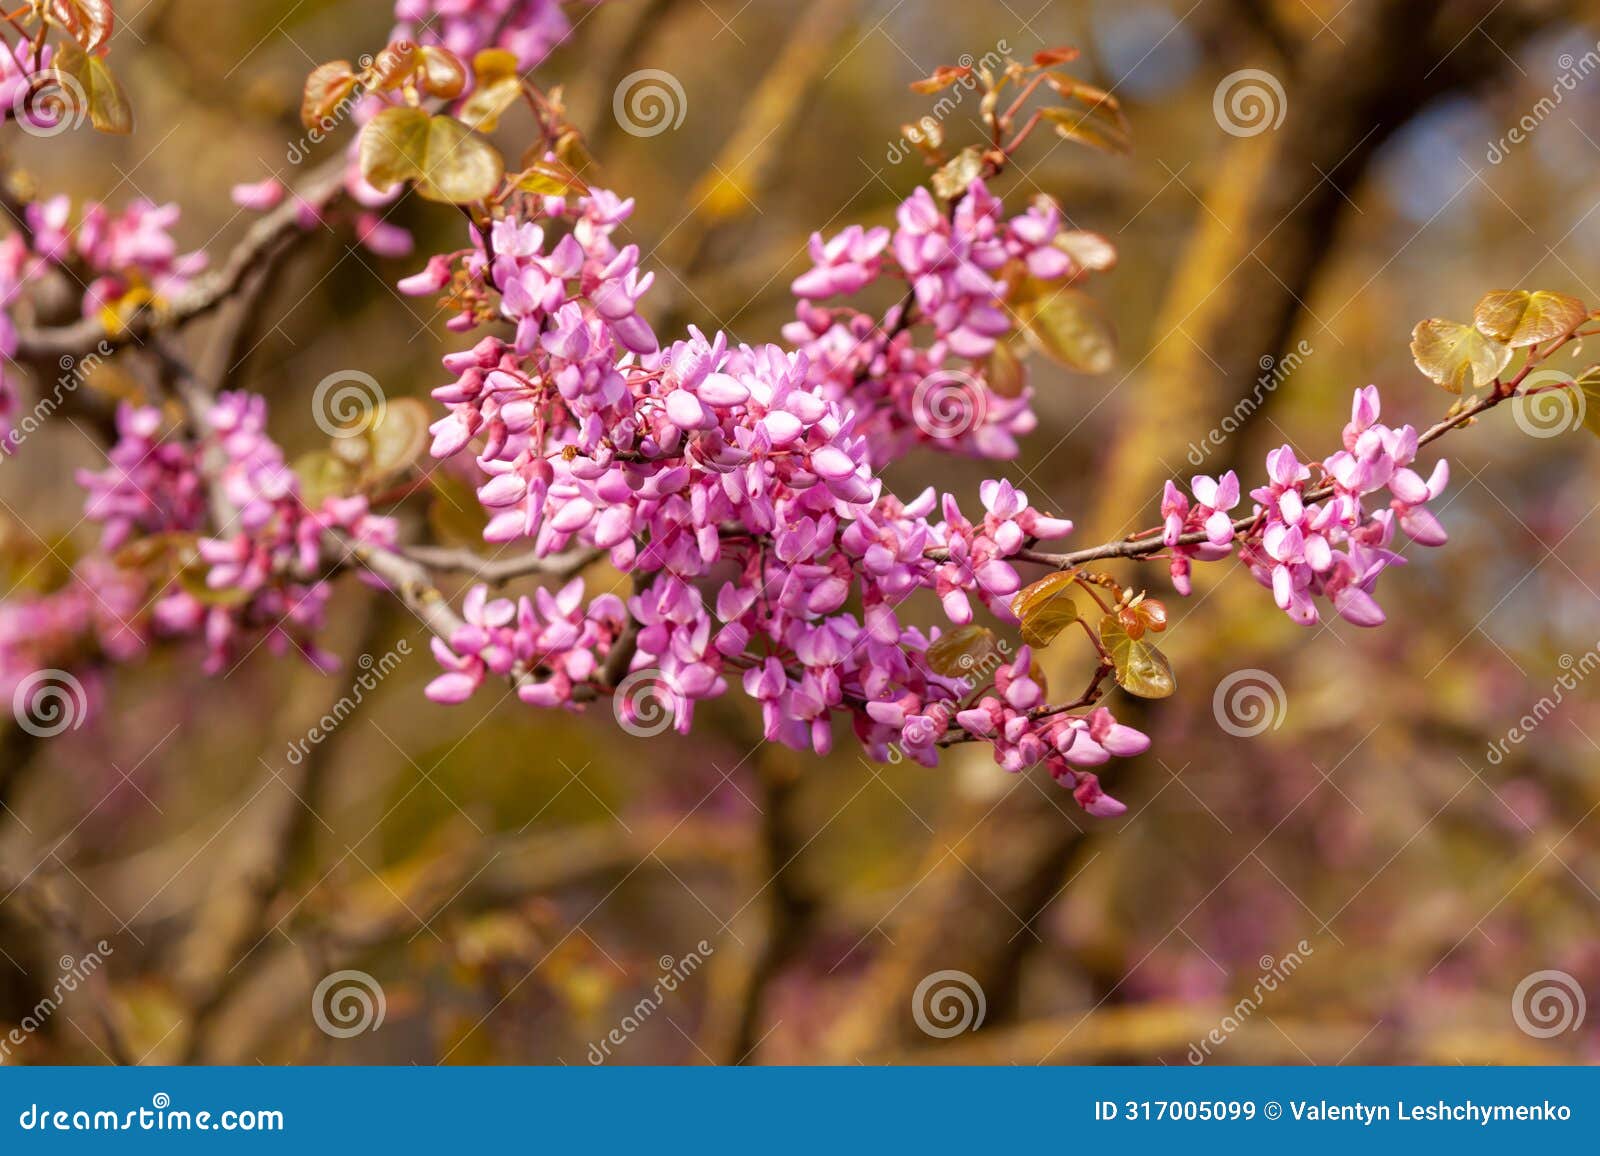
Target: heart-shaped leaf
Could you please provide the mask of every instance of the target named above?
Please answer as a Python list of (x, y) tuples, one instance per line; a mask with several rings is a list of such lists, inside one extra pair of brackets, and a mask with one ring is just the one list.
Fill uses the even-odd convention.
[(1028, 278), (1018, 287), (1014, 308), (1021, 328), (1031, 344), (1051, 359), (1080, 372), (1096, 374), (1108, 371), (1115, 364), (1115, 332), (1094, 298), (1076, 288), (1048, 286)]
[(362, 175), (381, 192), (407, 180), (415, 181), (419, 193), (429, 199), (452, 203), (464, 203), (489, 197), (499, 185), (504, 173), (503, 161), (495, 149), (458, 120), (444, 115), (430, 116), (421, 109), (395, 106), (377, 114), (364, 129), (359, 147)]
[(1421, 371), (1448, 391), (1459, 394), (1466, 388), (1481, 388), (1492, 383), (1509, 364), (1513, 353), (1509, 346), (1471, 326), (1440, 319), (1420, 321), (1413, 331), (1411, 349), (1416, 364)]
[(1079, 610), (1069, 594), (1075, 580), (1076, 571), (1065, 571), (1052, 574), (1026, 587), (1013, 598), (1011, 608), (1020, 621), (1023, 641), (1034, 647), (1045, 647), (1066, 628), (1079, 618)]
[(422, 88), (431, 95), (444, 100), (453, 100), (465, 90), (467, 79), (466, 66), (455, 54), (439, 46), (425, 45), (419, 49), (419, 74)]
[(1600, 365), (1593, 365), (1576, 377), (1574, 387), (1578, 393), (1584, 425), (1593, 433), (1600, 437)]
[(931, 670), (946, 677), (959, 678), (971, 671), (984, 656), (994, 653), (997, 648), (997, 638), (988, 627), (970, 625), (956, 629), (934, 641), (927, 649), (926, 659)]
[(462, 120), (471, 127), (485, 133), (495, 131), (500, 116), (521, 96), (522, 82), (515, 55), (503, 49), (485, 49), (476, 54), (473, 61), (474, 90), (459, 110)]
[(47, 11), (50, 20), (59, 25), (88, 53), (93, 53), (108, 42), (114, 30), (114, 11), (110, 0), (50, 0)]
[(1108, 614), (1102, 618), (1100, 625), (1100, 640), (1113, 661), (1116, 681), (1127, 692), (1144, 698), (1157, 699), (1171, 696), (1176, 691), (1176, 680), (1165, 654), (1148, 641), (1131, 638), (1115, 614)]
[(53, 60), (53, 68), (63, 89), (75, 96), (81, 92), (94, 128), (101, 132), (122, 135), (132, 130), (132, 115), (124, 93), (103, 57), (89, 54), (75, 41), (67, 41), (57, 47)]
[(300, 115), (302, 123), (307, 129), (317, 128), (336, 114), (338, 108), (355, 90), (358, 80), (349, 62), (344, 60), (335, 60), (320, 65), (309, 74), (303, 90)]
[(974, 181), (981, 175), (983, 167), (982, 152), (975, 146), (968, 146), (933, 173), (930, 182), (934, 191), (944, 201), (954, 201), (963, 196)]
[(1480, 300), (1474, 311), (1474, 323), (1478, 330), (1515, 348), (1537, 344), (1569, 333), (1583, 323), (1587, 315), (1584, 304), (1575, 298), (1555, 292), (1517, 290), (1490, 293)]

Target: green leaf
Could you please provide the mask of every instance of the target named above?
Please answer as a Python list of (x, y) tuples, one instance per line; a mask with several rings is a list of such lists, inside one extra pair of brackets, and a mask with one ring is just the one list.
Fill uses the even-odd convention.
[(404, 181), (423, 179), (428, 146), (429, 116), (422, 108), (392, 107), (379, 112), (363, 129), (359, 149), (359, 163), (364, 178), (377, 189), (385, 192)]
[(500, 115), (518, 99), (522, 91), (522, 81), (515, 56), (507, 50), (494, 48), (482, 50), (475, 55), (473, 65), (475, 81), (474, 90), (460, 110), (461, 119), (476, 130), (487, 133), (496, 129)]
[(990, 390), (999, 397), (1012, 398), (1020, 397), (1026, 386), (1026, 372), (1015, 350), (1007, 343), (1003, 341), (998, 343), (984, 363), (984, 376)]
[(398, 398), (386, 402), (377, 421), (366, 434), (370, 446), (369, 467), (370, 481), (385, 478), (407, 471), (420, 459), (428, 447), (430, 414), (427, 406), (415, 398)]
[(105, 133), (123, 135), (132, 130), (132, 115), (124, 93), (103, 57), (87, 54), (76, 41), (67, 41), (57, 46), (53, 62), (53, 69), (65, 91), (75, 96), (81, 92), (94, 128)]
[(366, 179), (382, 192), (408, 180), (415, 182), (419, 193), (428, 199), (451, 203), (464, 203), (485, 198), (495, 192), (505, 172), (499, 152), (461, 122), (445, 115), (430, 116), (419, 108), (397, 107), (384, 110), (371, 120), (361, 134), (360, 167)]
[(428, 509), (428, 522), (434, 538), (441, 543), (462, 546), (482, 546), (487, 515), (472, 486), (439, 468), (428, 475), (428, 482), (436, 494)]
[(1575, 388), (1579, 394), (1584, 425), (1596, 436), (1600, 436), (1600, 363), (1585, 369), (1575, 380)]
[(998, 645), (996, 635), (986, 627), (970, 625), (951, 631), (930, 644), (926, 653), (927, 664), (935, 672), (950, 678), (959, 678), (970, 672), (982, 656), (995, 653)]
[(1114, 330), (1095, 299), (1081, 290), (1069, 287), (1053, 287), (1027, 278), (1019, 287), (1014, 306), (1020, 328), (1034, 347), (1059, 363), (1081, 372), (1095, 374), (1106, 372), (1114, 366), (1116, 351)]
[(1164, 654), (1149, 641), (1132, 639), (1116, 615), (1108, 613), (1100, 622), (1100, 639), (1114, 664), (1116, 682), (1127, 692), (1144, 698), (1157, 699), (1171, 696), (1176, 691), (1176, 679)]
[(1583, 323), (1587, 315), (1583, 302), (1569, 296), (1547, 291), (1518, 291), (1492, 292), (1480, 300), (1474, 311), (1474, 323), (1478, 330), (1515, 348), (1533, 345), (1565, 335)]
[(510, 179), (518, 190), (536, 195), (567, 196), (587, 192), (587, 185), (559, 161), (536, 161)]
[(1494, 382), (1511, 361), (1512, 351), (1508, 345), (1469, 326), (1441, 319), (1430, 319), (1418, 323), (1413, 331), (1411, 349), (1416, 365), (1424, 374), (1450, 392), (1459, 394), (1467, 387), (1481, 388)]
[(930, 182), (936, 194), (945, 201), (953, 201), (962, 197), (970, 186), (981, 174), (983, 167), (982, 152), (975, 146), (968, 146), (933, 173)]
[(1094, 271), (1105, 271), (1114, 267), (1117, 259), (1117, 252), (1113, 244), (1101, 234), (1083, 230), (1066, 230), (1057, 234), (1053, 240), (1054, 246), (1066, 253), (1079, 268)]
[(1033, 647), (1044, 647), (1080, 617), (1078, 607), (1068, 594), (1075, 581), (1077, 571), (1065, 571), (1052, 574), (1026, 587), (1013, 598), (1011, 608), (1020, 621), (1022, 640)]
[(1127, 123), (1115, 98), (1105, 91), (1081, 82), (1052, 80), (1052, 86), (1069, 102), (1066, 107), (1041, 109), (1041, 115), (1054, 126), (1056, 133), (1064, 139), (1071, 140), (1108, 153), (1121, 155), (1131, 152), (1132, 146)]
[(348, 496), (355, 491), (357, 483), (356, 471), (350, 463), (330, 451), (318, 451), (303, 455), (294, 461), (292, 468), (300, 483), (301, 497), (307, 507), (315, 509), (327, 498)]

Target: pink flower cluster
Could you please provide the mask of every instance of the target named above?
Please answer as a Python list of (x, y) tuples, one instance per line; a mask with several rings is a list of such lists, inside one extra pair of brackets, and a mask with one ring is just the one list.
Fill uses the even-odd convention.
[[(784, 328), (784, 337), (808, 358), (810, 381), (857, 415), (859, 428), (869, 437), (873, 466), (881, 467), (916, 444), (993, 460), (1016, 457), (1019, 440), (1037, 426), (1025, 387), (1011, 397), (995, 390), (985, 360), (1013, 326), (1006, 303), (1017, 295), (1023, 277), (1051, 285), (1086, 275), (1062, 246), (1067, 237), (1058, 205), (1041, 196), (1023, 212), (1007, 219), (1001, 202), (978, 179), (947, 214), (923, 187), (899, 206), (896, 229), (849, 227), (829, 241), (815, 234), (810, 243), (811, 269), (794, 280), (792, 290), (800, 300), (796, 320)], [(906, 282), (906, 299), (880, 318), (850, 307), (825, 308), (822, 299), (857, 294), (887, 276)], [(930, 330), (919, 345), (918, 324)]]
[(37, 255), (63, 266), (76, 258), (93, 274), (83, 297), (83, 312), (87, 317), (115, 307), (129, 294), (138, 293), (159, 300), (169, 299), (187, 287), (208, 263), (203, 251), (180, 253), (171, 231), (181, 214), (177, 204), (158, 205), (139, 197), (118, 213), (97, 202), (86, 202), (75, 220), (71, 199), (62, 195), (29, 204), (25, 212)]
[(468, 62), (478, 50), (489, 47), (504, 47), (517, 57), (519, 68), (525, 71), (537, 66), (567, 35), (572, 26), (561, 0), (398, 0), (395, 6), (396, 27), (390, 39), (440, 44)]
[(433, 639), (432, 651), (446, 671), (431, 682), (425, 693), (436, 702), (459, 703), (471, 696), (488, 676), (506, 676), (542, 668), (548, 675), (541, 681), (523, 681), (518, 695), (531, 705), (574, 707), (573, 691), (580, 685), (591, 683), (626, 625), (627, 617), (622, 599), (610, 594), (597, 597), (584, 607), (582, 579), (574, 579), (556, 593), (540, 588), (533, 597), (489, 599), (486, 586), (475, 586), (466, 596), (461, 610), (465, 623), (446, 640)]
[[(915, 591), (932, 591), (954, 624), (972, 622), (974, 598), (1007, 621), (1021, 580), (1010, 560), (1033, 543), (1070, 533), (1071, 523), (1031, 508), (1025, 495), (1001, 479), (981, 486), (982, 517), (967, 519), (954, 498), (929, 490), (908, 504), (887, 493), (877, 471), (895, 437), (883, 411), (899, 402), (868, 375), (847, 384), (816, 370), (807, 350), (741, 346), (696, 331), (662, 349), (637, 309), (652, 279), (639, 271), (637, 249), (613, 241), (633, 204), (597, 188), (580, 197), (523, 197), (466, 249), (428, 265), (401, 285), (412, 294), (451, 288), (460, 330), (495, 315), (512, 329), (444, 359), (455, 379), (433, 393), (448, 411), (433, 427), (433, 453), (447, 459), (471, 450), (492, 543), (528, 538), (541, 556), (586, 546), (608, 551), (614, 566), (635, 576), (627, 606), (605, 593), (584, 608), (581, 584), (556, 597), (515, 603), (475, 590), (465, 610), (470, 625), (435, 648), (445, 672), (429, 687), (432, 698), (458, 702), (490, 675), (515, 675), (525, 701), (571, 707), (608, 689), (597, 678), (628, 616), (638, 625), (630, 667), (668, 689), (679, 729), (687, 729), (696, 701), (723, 694), (734, 675), (762, 706), (767, 738), (797, 747), (830, 748), (834, 716), (847, 713), (867, 747), (932, 762), (962, 687), (928, 667), (929, 635), (900, 621), (899, 608)], [(918, 301), (890, 354), (939, 367), (957, 347), (984, 354), (1003, 332), (1005, 284), (988, 276), (1013, 260), (1041, 275), (1069, 275), (1070, 259), (1049, 244), (1059, 225), (1053, 211), (1039, 206), (1008, 223), (980, 185), (961, 200), (942, 230), (917, 199), (895, 241)], [(990, 734), (999, 763), (1014, 771), (1049, 758), (1087, 764), (1133, 745), (1124, 733), (1025, 710)], [(859, 232), (818, 248), (813, 290), (865, 285), (888, 259), (889, 236)], [(1025, 670), (1007, 683), (1014, 698), (1033, 685)], [(1092, 777), (1071, 781), (1093, 803)]]
[[(1249, 529), (1240, 535), (1240, 555), (1259, 582), (1273, 591), (1276, 604), (1298, 623), (1312, 626), (1320, 617), (1315, 598), (1325, 597), (1340, 616), (1359, 626), (1379, 626), (1386, 618), (1371, 593), (1382, 570), (1405, 561), (1391, 546), (1397, 526), (1419, 545), (1438, 546), (1447, 540), (1446, 532), (1426, 503), (1440, 495), (1448, 484), (1448, 462), (1439, 460), (1427, 481), (1410, 468), (1418, 449), (1418, 433), (1408, 424), (1397, 429), (1381, 424), (1378, 388), (1369, 385), (1355, 392), (1351, 419), (1343, 429), (1343, 448), (1322, 461), (1316, 477), (1287, 444), (1267, 454), (1268, 483), (1250, 492), (1256, 504)], [(1228, 513), (1239, 501), (1239, 482), (1231, 471), (1219, 481), (1199, 476), (1192, 481), (1193, 504), (1169, 481), (1163, 501), (1164, 530), (1175, 587), (1187, 594), (1191, 559), (1211, 561), (1229, 555), (1236, 535)], [(1207, 540), (1197, 544), (1179, 542), (1180, 536), (1202, 529)], [(1388, 502), (1369, 510), (1372, 495), (1387, 490)], [(1307, 499), (1313, 489), (1330, 491), (1318, 500)]]
[(265, 431), (266, 402), (258, 396), (241, 392), (220, 395), (202, 419), (198, 438), (173, 438), (158, 407), (121, 406), (118, 413), (119, 440), (109, 452), (106, 470), (80, 472), (78, 481), (87, 490), (86, 515), (103, 526), (101, 549), (112, 553), (134, 536), (174, 536), (193, 545), (194, 557), (180, 559), (187, 572), (150, 594), (149, 629), (163, 637), (202, 635), (207, 647), (207, 670), (223, 668), (242, 640), (262, 636), (275, 654), (296, 647), (318, 666), (332, 663), (313, 643), (331, 593), (322, 563), (326, 533), (336, 529), (358, 541), (391, 547), (397, 538), (394, 520), (370, 514), (365, 497), (328, 498), (313, 510), (301, 501), (299, 481)]

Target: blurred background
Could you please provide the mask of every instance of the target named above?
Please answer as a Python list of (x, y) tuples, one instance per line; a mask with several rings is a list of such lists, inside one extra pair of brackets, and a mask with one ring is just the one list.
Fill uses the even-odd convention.
[[(1559, 970), (1568, 991), (1600, 1001), (1600, 485), (1600, 449), (1576, 421), (1535, 427), (1501, 411), (1445, 443), (1453, 480), (1441, 512), (1452, 541), (1384, 579), (1385, 629), (1295, 628), (1233, 562), (1199, 573), (1192, 598), (1171, 596), (1161, 565), (1117, 571), (1168, 601), (1177, 697), (1113, 707), (1155, 738), (1150, 754), (1106, 769), (1126, 816), (1091, 820), (1043, 774), (1008, 776), (970, 748), (936, 769), (867, 763), (844, 732), (828, 759), (763, 745), (757, 715), (738, 694), (699, 710), (693, 737), (629, 738), (603, 709), (582, 717), (535, 711), (489, 688), (462, 707), (437, 707), (420, 696), (436, 669), (416, 620), (349, 582), (338, 594), (329, 641), (345, 664), (331, 676), (260, 652), (226, 677), (205, 678), (191, 650), (169, 649), (98, 677), (95, 721), (47, 741), (11, 731), (0, 740), (0, 1030), (24, 1023), (60, 976), (104, 940), (95, 974), (6, 1053), (6, 1062), (614, 1063), (1585, 1062), (1600, 1059), (1600, 1009), (1552, 1036), (1528, 1030), (1529, 976)], [(1432, 423), (1449, 401), (1411, 365), (1408, 334), (1422, 317), (1464, 318), (1490, 289), (1555, 289), (1600, 306), (1600, 4), (1532, 0), (1116, 0), (621, 0), (569, 6), (575, 31), (540, 74), (560, 85), (610, 188), (639, 200), (627, 232), (659, 274), (647, 313), (662, 335), (693, 322), (752, 342), (778, 339), (810, 231), (884, 222), (927, 172), (900, 138), (934, 101), (907, 88), (938, 65), (1075, 44), (1074, 71), (1124, 102), (1135, 152), (1114, 158), (1038, 135), (998, 188), (1014, 205), (1042, 190), (1120, 249), (1120, 264), (1091, 285), (1119, 333), (1116, 368), (1091, 378), (1033, 361), (1041, 426), (1016, 462), (993, 466), (913, 456), (892, 475), (902, 494), (931, 483), (964, 495), (998, 469), (1091, 543), (1154, 524), (1162, 481), (1237, 466), (1249, 485), (1266, 450), (1288, 441), (1307, 459), (1333, 450), (1355, 386), (1379, 383), (1390, 422)], [(223, 254), (248, 225), (228, 189), (276, 174), (289, 183), (349, 141), (304, 142), (298, 92), (313, 65), (377, 50), (393, 23), (380, 0), (124, 2), (113, 54), (139, 119), (133, 136), (13, 140), (7, 157), (45, 193), (182, 203), (182, 246)], [(344, 233), (313, 237), (261, 297), (235, 381), (269, 396), (275, 436), (293, 453), (319, 444), (308, 397), (326, 373), (358, 367), (394, 395), (427, 396), (451, 339), (427, 304), (391, 289), (419, 260), (378, 258)], [(53, 421), (0, 476), (0, 498), (39, 535), (0, 522), (1, 577), (49, 586), (39, 537), (67, 560), (93, 542), (71, 474), (101, 454), (92, 422)], [(648, 138), (622, 131), (612, 110), (619, 83), (641, 68), (666, 71), (682, 88), (682, 124)], [(412, 198), (393, 215), (428, 253), (459, 244), (459, 220)], [(340, 996), (350, 971), (382, 1021), (347, 1035), (312, 1007)], [(975, 95), (943, 119), (948, 141), (978, 140)], [(1239, 83), (1255, 87), (1266, 118), (1228, 104)]]

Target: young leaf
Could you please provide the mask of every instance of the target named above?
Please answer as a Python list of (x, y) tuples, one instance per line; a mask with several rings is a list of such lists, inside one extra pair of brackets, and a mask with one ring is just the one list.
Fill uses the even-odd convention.
[(968, 146), (934, 173), (930, 182), (935, 193), (944, 201), (954, 201), (964, 195), (970, 185), (980, 176), (983, 167), (982, 152), (975, 146)]
[(1067, 107), (1042, 109), (1042, 116), (1052, 124), (1059, 136), (1113, 154), (1128, 154), (1131, 150), (1131, 140), (1127, 123), (1115, 98), (1108, 93), (1096, 87), (1049, 74), (1049, 83), (1068, 103)]
[(1166, 657), (1152, 644), (1144, 640), (1131, 638), (1115, 614), (1103, 616), (1100, 625), (1100, 639), (1114, 663), (1116, 681), (1126, 692), (1145, 698), (1158, 699), (1171, 696), (1176, 691), (1176, 680)]
[(358, 80), (347, 60), (336, 60), (319, 65), (308, 75), (303, 91), (300, 114), (302, 123), (307, 129), (316, 128), (326, 120), (334, 116), (339, 106), (356, 88)]
[(109, 41), (114, 29), (114, 13), (110, 0), (49, 0), (48, 15), (51, 21), (59, 25), (88, 53), (94, 53)]
[(566, 196), (588, 192), (586, 184), (559, 162), (536, 161), (525, 169), (511, 178), (512, 182), (520, 191), (543, 196)]
[(458, 204), (483, 199), (493, 194), (504, 176), (504, 163), (499, 151), (460, 121), (448, 116), (439, 115), (430, 118), (424, 180), (418, 183), (418, 192), (427, 199)]
[(102, 56), (89, 55), (74, 41), (67, 41), (57, 47), (53, 61), (53, 70), (64, 79), (62, 85), (67, 92), (82, 92), (93, 127), (102, 132), (121, 135), (132, 130), (132, 117), (125, 95)]
[(1045, 647), (1066, 628), (1079, 618), (1079, 610), (1068, 594), (1075, 580), (1076, 571), (1065, 571), (1052, 574), (1026, 587), (1013, 598), (1011, 608), (1020, 621), (1023, 641), (1034, 647)]
[(359, 160), (362, 176), (379, 191), (386, 191), (405, 181), (423, 179), (427, 156), (430, 116), (422, 109), (407, 107), (389, 107), (378, 113), (363, 130), (359, 147)]
[(1115, 247), (1108, 239), (1097, 233), (1081, 230), (1066, 230), (1057, 234), (1052, 243), (1070, 257), (1079, 268), (1098, 272), (1110, 270), (1116, 265), (1117, 255)]
[(304, 454), (293, 462), (292, 469), (299, 480), (302, 498), (309, 508), (317, 508), (326, 498), (347, 496), (355, 490), (357, 481), (353, 466), (331, 451), (324, 450)]
[(1492, 292), (1480, 300), (1474, 311), (1474, 323), (1478, 330), (1515, 348), (1534, 345), (1569, 333), (1583, 323), (1587, 315), (1583, 303), (1573, 297), (1548, 291), (1518, 291)]
[(937, 673), (952, 678), (962, 677), (975, 666), (981, 656), (995, 652), (997, 645), (996, 635), (986, 627), (970, 625), (956, 629), (934, 641), (928, 648), (926, 656), (929, 667)]
[(1107, 372), (1115, 362), (1115, 334), (1095, 299), (1078, 289), (1045, 285), (1030, 279), (1020, 286), (1014, 306), (1020, 326), (1032, 345), (1057, 362), (1081, 372), (1095, 374)]
[(1579, 403), (1585, 426), (1593, 433), (1600, 437), (1600, 365), (1594, 365), (1583, 371), (1575, 380), (1574, 388), (1579, 392)]
[(984, 376), (990, 390), (999, 397), (1012, 398), (1020, 397), (1026, 386), (1026, 372), (1017, 354), (1007, 342), (999, 342), (984, 363)]
[(474, 90), (460, 110), (461, 119), (472, 128), (485, 133), (495, 131), (500, 115), (518, 99), (522, 91), (522, 82), (515, 55), (503, 49), (485, 49), (477, 53), (473, 62), (475, 82)]
[(1046, 68), (1061, 64), (1070, 62), (1078, 58), (1079, 50), (1071, 46), (1061, 46), (1036, 52), (1033, 57), (1033, 64), (1037, 67)]
[(370, 87), (378, 91), (386, 91), (400, 88), (416, 71), (419, 65), (418, 49), (412, 44), (404, 40), (391, 43), (378, 53), (370, 69)]
[(465, 65), (456, 55), (441, 47), (432, 45), (423, 45), (419, 51), (419, 72), (422, 87), (430, 94), (444, 100), (453, 100), (465, 90), (467, 78)]
[(369, 472), (373, 481), (401, 473), (413, 466), (426, 450), (429, 443), (428, 427), (431, 415), (426, 405), (414, 398), (399, 398), (386, 401), (380, 418), (366, 434), (370, 447)]
[(1459, 394), (1467, 387), (1481, 388), (1493, 382), (1511, 361), (1512, 351), (1508, 345), (1469, 326), (1441, 319), (1430, 319), (1418, 323), (1413, 331), (1411, 347), (1415, 363), (1424, 374), (1450, 392)]
[(474, 488), (459, 478), (441, 469), (432, 471), (428, 476), (428, 482), (436, 494), (428, 508), (427, 519), (434, 539), (442, 543), (464, 546), (481, 546), (488, 513), (477, 498)]
[(503, 160), (494, 148), (459, 121), (445, 115), (431, 116), (421, 109), (395, 106), (377, 114), (363, 131), (360, 144), (360, 163), (363, 176), (375, 187), (384, 191), (407, 180), (416, 181), (419, 194), (429, 199), (452, 203), (463, 203), (487, 197), (494, 192), (504, 174)]
[(939, 66), (931, 76), (913, 83), (909, 86), (913, 91), (923, 94), (930, 95), (938, 92), (971, 75), (972, 71), (971, 67)]

